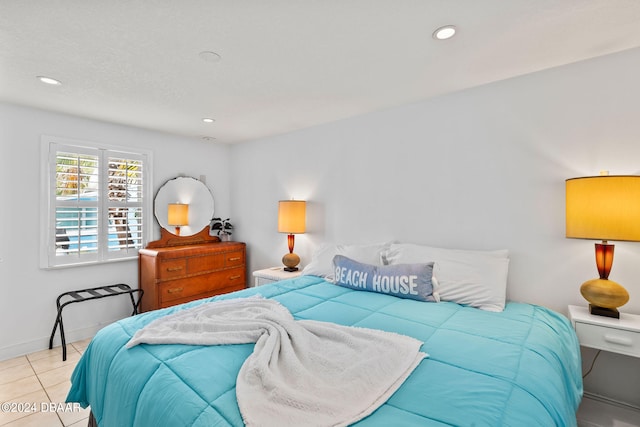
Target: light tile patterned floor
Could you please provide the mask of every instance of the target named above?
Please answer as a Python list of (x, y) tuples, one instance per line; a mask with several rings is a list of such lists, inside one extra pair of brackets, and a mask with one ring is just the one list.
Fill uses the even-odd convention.
[(55, 411), (55, 406), (48, 405), (49, 402), (59, 404), (64, 402), (71, 385), (70, 376), (84, 349), (88, 346), (90, 339), (67, 345), (67, 360), (62, 362), (62, 347), (57, 347), (51, 350), (45, 350), (0, 362), (0, 403), (16, 403), (12, 409), (18, 409), (17, 404), (27, 404), (37, 412), (8, 412), (4, 410), (0, 411), (0, 426), (15, 427), (35, 426), (40, 427), (83, 427), (87, 425), (89, 413), (89, 409), (83, 409), (67, 411)]

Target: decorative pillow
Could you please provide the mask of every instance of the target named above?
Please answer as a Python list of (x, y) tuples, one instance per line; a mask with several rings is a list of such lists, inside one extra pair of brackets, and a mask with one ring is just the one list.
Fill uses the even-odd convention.
[(509, 259), (507, 250), (485, 251), (477, 251), (439, 248), (410, 244), (393, 244), (382, 254), (384, 261), (390, 265), (423, 262), (435, 262), (433, 280), (437, 285), (438, 292), (441, 300), (446, 301), (451, 301), (485, 310), (498, 312), (503, 310), (505, 305)]
[(337, 285), (354, 289), (393, 295), (397, 297), (423, 301), (438, 302), (438, 297), (434, 290), (432, 282), (433, 263), (385, 265), (373, 265), (359, 262), (342, 255), (336, 255), (333, 260), (335, 281)]
[(357, 261), (369, 264), (378, 265), (383, 265), (381, 258), (381, 252), (389, 248), (390, 243), (379, 243), (368, 245), (337, 245), (325, 244), (319, 247), (312, 256), (312, 260), (302, 271), (302, 275), (313, 275), (325, 278), (325, 280), (334, 281), (334, 270), (332, 262), (335, 255), (343, 255)]

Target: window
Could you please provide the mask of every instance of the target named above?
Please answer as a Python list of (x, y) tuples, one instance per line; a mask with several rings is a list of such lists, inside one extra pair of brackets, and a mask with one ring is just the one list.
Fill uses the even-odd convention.
[(52, 137), (43, 137), (43, 155), (44, 187), (43, 202), (46, 201), (46, 208), (42, 209), (43, 215), (41, 263), (44, 268), (137, 258), (138, 250), (146, 245), (150, 220), (149, 197), (150, 153), (125, 148), (100, 146), (86, 142), (70, 141)]

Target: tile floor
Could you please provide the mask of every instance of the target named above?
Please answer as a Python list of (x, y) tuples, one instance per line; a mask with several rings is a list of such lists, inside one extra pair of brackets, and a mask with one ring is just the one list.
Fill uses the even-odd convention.
[(49, 406), (47, 402), (58, 403), (64, 403), (66, 396), (71, 385), (70, 378), (72, 372), (84, 349), (88, 346), (90, 339), (67, 345), (67, 360), (62, 362), (62, 347), (41, 351), (0, 362), (0, 402), (27, 404), (37, 412), (12, 412), (0, 411), (0, 426), (15, 427), (35, 426), (40, 427), (83, 427), (87, 425), (89, 414), (89, 409), (72, 409), (68, 411), (57, 411)]

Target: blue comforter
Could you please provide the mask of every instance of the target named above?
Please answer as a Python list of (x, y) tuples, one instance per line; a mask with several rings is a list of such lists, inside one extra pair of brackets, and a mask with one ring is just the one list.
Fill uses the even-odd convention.
[[(279, 301), (299, 319), (311, 319), (384, 330), (412, 336), (424, 342), (422, 350), (429, 355), (389, 400), (371, 415), (355, 424), (359, 426), (576, 426), (575, 414), (582, 395), (581, 366), (578, 341), (567, 319), (543, 307), (518, 303), (508, 303), (503, 313), (493, 313), (445, 302), (438, 303), (422, 302), (339, 287), (313, 276), (302, 277), (212, 298), (222, 299), (259, 294)], [(158, 317), (212, 299), (206, 299), (125, 319), (102, 329), (88, 347), (72, 375), (72, 385), (67, 401), (89, 405), (100, 427), (221, 426), (243, 426), (235, 396), (236, 376), (243, 362), (253, 349), (253, 344), (214, 346), (162, 345), (141, 345), (126, 350), (124, 346), (136, 331)]]

